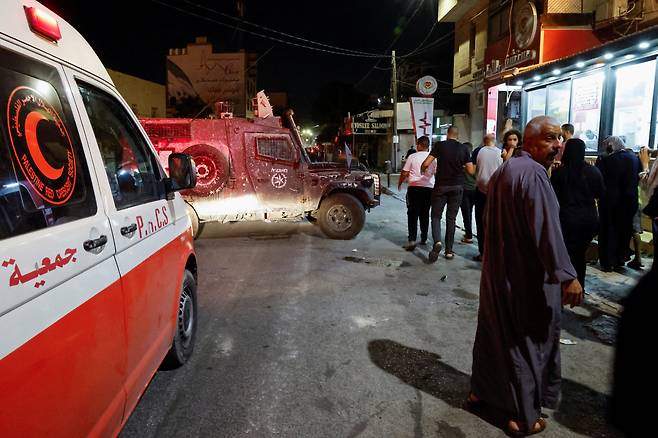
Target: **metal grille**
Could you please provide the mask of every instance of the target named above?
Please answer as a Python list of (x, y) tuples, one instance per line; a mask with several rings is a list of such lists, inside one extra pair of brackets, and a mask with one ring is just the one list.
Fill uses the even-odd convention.
[(166, 139), (170, 140), (175, 139), (181, 140), (182, 139), (191, 139), (191, 127), (189, 123), (143, 123), (144, 128), (150, 139)]
[(290, 143), (284, 138), (257, 138), (257, 150), (259, 155), (265, 157), (286, 161), (295, 161), (295, 155)]
[(547, 6), (547, 13), (563, 14), (568, 13), (583, 13), (585, 4), (590, 2), (582, 0), (549, 0)]

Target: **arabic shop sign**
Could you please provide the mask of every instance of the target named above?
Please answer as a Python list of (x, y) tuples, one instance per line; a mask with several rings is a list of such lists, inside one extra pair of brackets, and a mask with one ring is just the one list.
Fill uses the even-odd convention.
[(363, 114), (354, 116), (352, 123), (352, 132), (356, 135), (386, 135), (391, 128), (391, 124), (388, 118), (372, 118), (374, 110)]

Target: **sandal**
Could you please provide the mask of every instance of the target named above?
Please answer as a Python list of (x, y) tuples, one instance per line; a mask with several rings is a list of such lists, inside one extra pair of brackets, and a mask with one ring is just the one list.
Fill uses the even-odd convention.
[(463, 405), (463, 409), (472, 412), (480, 408), (484, 403), (483, 401), (476, 397), (473, 393), (469, 393), (468, 398), (464, 401)]
[[(533, 425), (531, 430), (525, 431), (520, 429), (516, 430), (512, 429), (511, 424), (514, 420), (510, 420), (507, 427), (507, 434), (512, 437), (523, 437), (536, 434), (543, 432), (546, 428), (547, 424), (545, 420), (540, 417)], [(518, 428), (518, 423), (514, 422), (517, 426)]]

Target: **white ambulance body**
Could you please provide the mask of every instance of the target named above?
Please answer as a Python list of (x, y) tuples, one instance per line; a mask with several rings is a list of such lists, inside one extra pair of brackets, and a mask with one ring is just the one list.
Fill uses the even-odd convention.
[(192, 352), (196, 327), (196, 268), (190, 220), (177, 189), (193, 187), (195, 179), (193, 165), (188, 156), (176, 156), (171, 179), (166, 176), (148, 139), (127, 104), (118, 93), (98, 57), (78, 32), (55, 14), (33, 0), (0, 0), (0, 437), (117, 436), (164, 357), (172, 366), (184, 364)]

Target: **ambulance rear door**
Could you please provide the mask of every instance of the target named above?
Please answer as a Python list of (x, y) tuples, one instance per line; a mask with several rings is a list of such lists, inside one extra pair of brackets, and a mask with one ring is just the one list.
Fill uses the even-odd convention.
[(0, 201), (0, 389), (0, 436), (79, 436), (116, 434), (121, 424), (125, 404), (126, 352), (123, 299), (110, 223), (103, 206), (95, 172), (90, 162), (88, 145), (81, 140), (78, 118), (62, 66), (0, 37)]

